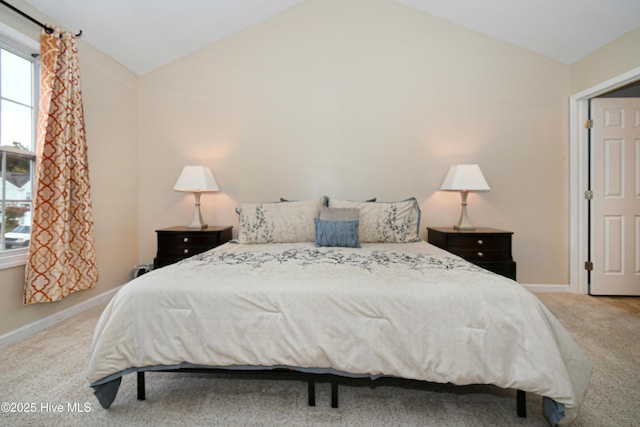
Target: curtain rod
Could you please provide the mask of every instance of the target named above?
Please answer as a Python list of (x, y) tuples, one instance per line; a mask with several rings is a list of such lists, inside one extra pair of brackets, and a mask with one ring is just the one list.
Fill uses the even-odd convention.
[[(36, 24), (45, 30), (49, 34), (53, 33), (54, 29), (44, 24), (10, 4), (3, 0), (0, 0), (0, 3), (13, 11), (18, 14)], [(82, 30), (80, 30), (79, 33), (75, 34), (79, 38), (82, 34)]]

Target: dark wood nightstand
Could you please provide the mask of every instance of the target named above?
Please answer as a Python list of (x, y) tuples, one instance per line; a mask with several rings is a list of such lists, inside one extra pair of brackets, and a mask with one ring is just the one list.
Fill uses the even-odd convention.
[(457, 230), (453, 228), (428, 228), (428, 242), (463, 258), (476, 265), (509, 278), (516, 280), (516, 265), (512, 257), (512, 232), (490, 228), (477, 228), (473, 230)]
[(168, 265), (197, 254), (201, 253), (218, 246), (231, 240), (231, 236), (232, 226), (226, 226), (210, 227), (203, 230), (198, 230), (190, 229), (184, 226), (178, 226), (157, 230), (157, 255), (154, 261), (154, 268), (159, 268)]

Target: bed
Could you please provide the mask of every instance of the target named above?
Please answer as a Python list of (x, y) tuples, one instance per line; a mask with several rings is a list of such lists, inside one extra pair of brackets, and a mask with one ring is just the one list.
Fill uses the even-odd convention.
[(96, 326), (87, 377), (101, 405), (107, 409), (114, 400), (123, 374), (159, 370), (200, 369), (288, 369), (305, 373), (372, 377), (387, 376), (457, 385), (489, 384), (544, 396), (543, 410), (551, 425), (570, 423), (576, 416), (588, 388), (592, 367), (565, 329), (534, 295), (512, 280), (479, 268), (418, 238), (420, 213), (416, 199), (390, 203), (349, 201), (321, 198), (309, 201), (245, 204), (240, 207), (238, 239), (211, 250), (141, 276), (126, 284), (108, 304)]

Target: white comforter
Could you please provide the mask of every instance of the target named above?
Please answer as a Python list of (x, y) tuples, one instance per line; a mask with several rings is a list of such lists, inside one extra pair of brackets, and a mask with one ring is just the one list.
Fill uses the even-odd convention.
[(304, 368), (326, 368), (349, 374), (383, 375), (454, 384), (489, 384), (536, 393), (565, 405), (565, 422), (573, 420), (586, 393), (591, 373), (590, 363), (562, 326), (537, 298), (515, 282), (472, 265), (425, 242), (402, 244), (363, 244), (361, 248), (316, 248), (313, 243), (250, 245), (228, 243), (206, 253), (144, 275), (125, 285), (107, 306), (96, 327), (87, 378), (94, 385), (119, 376), (128, 369), (185, 363), (205, 366), (284, 366)]

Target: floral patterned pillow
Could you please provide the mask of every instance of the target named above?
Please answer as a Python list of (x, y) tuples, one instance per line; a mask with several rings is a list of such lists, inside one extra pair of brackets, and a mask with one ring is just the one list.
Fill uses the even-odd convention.
[(305, 242), (315, 242), (315, 227), (314, 218), (318, 218), (320, 213), (320, 207), (323, 206), (324, 197), (315, 200), (297, 201), (282, 203), (249, 203), (243, 204), (236, 210), (239, 214), (239, 230), (237, 238), (237, 243), (282, 243)]
[(419, 231), (421, 212), (416, 199), (412, 198), (398, 202), (358, 202), (329, 198), (329, 208), (359, 208), (359, 228), (358, 232), (360, 242), (383, 243), (407, 243), (419, 240)]

